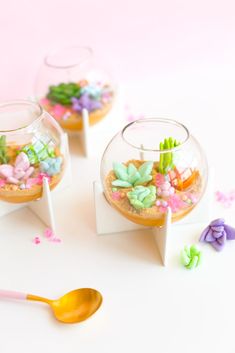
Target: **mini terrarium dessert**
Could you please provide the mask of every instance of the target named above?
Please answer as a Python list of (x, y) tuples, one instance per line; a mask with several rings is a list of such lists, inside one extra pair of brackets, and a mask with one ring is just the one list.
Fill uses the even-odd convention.
[(40, 104), (55, 118), (64, 129), (74, 131), (82, 129), (82, 113), (85, 108), (88, 112), (90, 125), (94, 124), (101, 120), (111, 109), (114, 97), (114, 90), (109, 76), (103, 71), (95, 67), (92, 61), (92, 52), (90, 48), (80, 47), (70, 47), (51, 55), (47, 56), (38, 76), (36, 94)]
[(181, 219), (193, 210), (203, 195), (207, 179), (207, 164), (201, 149), (199, 145), (184, 126), (172, 120), (164, 119), (142, 119), (128, 125), (112, 139), (103, 156), (101, 167), (101, 174), (105, 196), (110, 204), (126, 218), (138, 224), (149, 226), (162, 226), (167, 208), (171, 209), (173, 222)]
[(47, 178), (51, 191), (59, 183), (62, 178), (65, 165), (64, 147), (62, 141), (62, 131), (60, 127), (48, 113), (42, 111), (41, 107), (37, 104), (25, 101), (19, 101), (15, 102), (5, 103), (0, 105), (0, 200), (13, 203), (23, 203), (41, 198), (43, 185), (43, 179)]

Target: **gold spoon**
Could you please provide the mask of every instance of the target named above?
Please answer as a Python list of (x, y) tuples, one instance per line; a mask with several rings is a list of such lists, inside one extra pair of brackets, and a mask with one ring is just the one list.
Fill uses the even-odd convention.
[(59, 321), (65, 323), (75, 323), (80, 322), (85, 320), (95, 313), (98, 310), (102, 303), (102, 296), (97, 290), (89, 288), (83, 288), (74, 290), (66, 294), (60, 298), (56, 300), (52, 300), (34, 295), (30, 294), (26, 294), (12, 291), (0, 290), (0, 298), (5, 298), (18, 299), (25, 300), (38, 301), (46, 303), (51, 307), (55, 317)]

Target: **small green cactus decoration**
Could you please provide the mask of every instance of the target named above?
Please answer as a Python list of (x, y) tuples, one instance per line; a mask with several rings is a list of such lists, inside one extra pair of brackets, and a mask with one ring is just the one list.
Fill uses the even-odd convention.
[(153, 166), (153, 162), (149, 161), (144, 163), (137, 169), (133, 163), (129, 163), (128, 167), (121, 163), (114, 163), (113, 165), (113, 169), (117, 179), (112, 182), (112, 185), (118, 187), (122, 187), (126, 188), (135, 186), (143, 184), (148, 182), (152, 180), (152, 176), (150, 174), (152, 170)]
[(138, 210), (152, 207), (156, 200), (156, 187), (152, 185), (151, 185), (147, 187), (141, 186), (137, 186), (131, 191), (127, 193), (127, 196), (129, 200), (131, 205), (136, 209)]
[[(169, 171), (167, 170), (173, 169), (174, 165), (173, 157), (173, 153), (171, 152), (165, 152), (167, 153), (162, 153), (160, 154), (159, 171), (161, 174), (165, 174)], [(170, 138), (166, 138), (163, 140), (165, 141), (160, 143), (160, 150), (163, 151), (165, 150), (174, 148), (180, 145), (180, 143), (175, 140), (171, 137)]]
[(48, 144), (46, 144), (41, 141), (37, 141), (33, 144), (29, 145), (23, 147), (19, 152), (23, 152), (28, 156), (30, 164), (33, 165), (38, 163), (48, 158), (53, 158), (55, 157), (55, 153), (53, 148), (48, 146)]
[(0, 164), (6, 164), (9, 160), (8, 155), (7, 157), (6, 146), (6, 136), (2, 135), (1, 137), (0, 135)]
[(49, 89), (49, 93), (47, 94), (47, 98), (51, 100), (51, 101), (55, 103), (59, 103), (63, 105), (70, 105), (71, 103), (71, 97), (80, 98), (81, 94), (81, 90), (80, 86), (74, 83), (60, 83), (59, 85), (55, 86), (50, 86)]
[(201, 260), (201, 253), (196, 246), (197, 245), (192, 245), (191, 247), (187, 246), (186, 245), (182, 251), (181, 250), (180, 259), (181, 263), (185, 268), (189, 269), (193, 269), (197, 267), (200, 264)]

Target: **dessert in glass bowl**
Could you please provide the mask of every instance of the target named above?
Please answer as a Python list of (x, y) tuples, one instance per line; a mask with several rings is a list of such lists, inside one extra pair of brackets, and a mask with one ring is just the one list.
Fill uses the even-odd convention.
[(64, 146), (63, 131), (53, 118), (36, 103), (21, 100), (23, 101), (13, 101), (0, 104), (0, 200), (12, 203), (24, 203), (30, 201), (39, 199), (42, 195), (43, 183), (43, 178), (47, 178), (51, 190), (55, 188), (62, 178), (66, 163), (66, 157), (65, 155), (66, 147)]
[(201, 147), (185, 126), (173, 120), (167, 119), (148, 118), (135, 121), (129, 124), (112, 139), (104, 152), (101, 164), (101, 176), (105, 197), (112, 206), (126, 218), (135, 223), (147, 226), (162, 226), (164, 222), (164, 215), (168, 207), (172, 210), (172, 222), (180, 220), (190, 213), (199, 202), (204, 192), (207, 181), (207, 163)]
[(82, 113), (85, 108), (89, 115), (89, 121), (90, 125), (97, 123), (105, 117), (112, 107), (114, 98), (114, 86), (110, 75), (104, 70), (97, 65), (93, 57), (93, 50), (87, 47), (75, 47), (67, 47), (50, 54), (45, 58), (44, 63), (39, 72), (36, 84), (36, 95), (37, 99), (44, 109), (48, 111), (57, 121), (63, 129), (70, 131), (78, 131), (82, 129)]

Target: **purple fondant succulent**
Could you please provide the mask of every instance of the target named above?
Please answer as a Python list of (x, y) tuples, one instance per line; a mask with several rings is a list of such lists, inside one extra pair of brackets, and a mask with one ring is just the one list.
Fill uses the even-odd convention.
[(89, 113), (90, 112), (93, 111), (97, 109), (101, 109), (102, 108), (102, 104), (100, 101), (93, 99), (87, 93), (83, 93), (79, 99), (73, 97), (71, 100), (73, 109), (77, 112), (81, 112), (83, 108), (84, 109), (87, 109)]
[(221, 218), (220, 218), (211, 222), (207, 228), (203, 231), (200, 238), (200, 242), (206, 242), (211, 244), (215, 249), (215, 250), (220, 251), (222, 250), (225, 244), (226, 240), (234, 240), (235, 238), (235, 228), (225, 224), (225, 220)]

